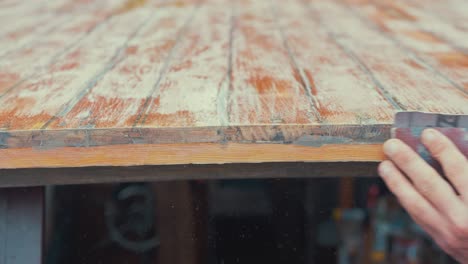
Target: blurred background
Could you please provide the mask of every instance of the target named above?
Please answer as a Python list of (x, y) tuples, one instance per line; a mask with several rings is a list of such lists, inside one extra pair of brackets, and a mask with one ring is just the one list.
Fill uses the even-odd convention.
[(159, 263), (163, 264), (240, 263), (453, 263), (408, 216), (378, 178), (338, 178), (181, 181), (62, 186), (48, 187), (46, 194), (46, 263)]

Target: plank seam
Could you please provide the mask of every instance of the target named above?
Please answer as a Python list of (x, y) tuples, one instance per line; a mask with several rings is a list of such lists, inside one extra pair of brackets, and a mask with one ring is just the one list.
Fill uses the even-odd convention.
[(405, 107), (400, 103), (393, 99), (391, 94), (379, 80), (375, 76), (369, 68), (354, 52), (349, 49), (342, 43), (337, 39), (335, 34), (330, 31), (329, 27), (324, 24), (320, 16), (312, 6), (306, 1), (306, 6), (308, 10), (312, 13), (314, 17), (317, 17), (317, 21), (322, 27), (326, 29), (326, 33), (333, 42), (353, 61), (357, 64), (360, 69), (370, 78), (375, 85), (377, 92), (382, 95), (383, 98), (387, 101), (395, 108), (398, 110), (405, 110)]
[(175, 51), (179, 44), (190, 23), (193, 19), (195, 17), (196, 11), (200, 8), (202, 0), (197, 2), (196, 6), (195, 6), (187, 19), (177, 33), (175, 43), (174, 43), (164, 61), (164, 63), (160, 71), (157, 79), (153, 87), (150, 91), (148, 96), (146, 97), (141, 110), (138, 114), (136, 118), (132, 127), (137, 127), (139, 122), (142, 126), (146, 121), (148, 114), (149, 110), (153, 104), (152, 98), (154, 98), (153, 94), (159, 93), (160, 85), (163, 78), (169, 69), (170, 63), (172, 61)]
[(405, 53), (416, 61), (425, 68), (431, 72), (435, 75), (441, 78), (451, 85), (451, 87), (455, 88), (465, 94), (468, 94), (468, 92), (459, 84), (441, 72), (434, 68), (431, 64), (427, 63), (424, 59), (417, 55), (415, 51), (405, 45), (391, 35), (378, 29), (376, 25), (372, 23), (369, 23), (369, 20), (362, 16), (362, 14), (357, 11), (347, 3), (343, 2), (344, 5), (347, 10), (351, 11), (351, 15), (352, 14), (367, 26), (374, 31), (378, 32), (384, 37), (394, 43), (395, 46), (399, 48)]
[(299, 66), (295, 57), (290, 47), (284, 32), (284, 28), (280, 24), (278, 21), (279, 16), (277, 11), (276, 2), (275, 0), (270, 0), (270, 6), (272, 10), (273, 18), (280, 34), (283, 45), (287, 52), (289, 58), (294, 68), (292, 69), (300, 75), (301, 82), (299, 82), (301, 86), (306, 92), (307, 98), (313, 114), (317, 120), (321, 123), (324, 121), (319, 112), (317, 108), (320, 108), (320, 104), (316, 97), (312, 94), (312, 90), (311, 85), (303, 70)]
[[(106, 24), (113, 16), (114, 15), (112, 15), (107, 16), (107, 17), (87, 31), (86, 31), (84, 35), (79, 38), (75, 41), (68, 45), (63, 49), (57, 53), (53, 55), (49, 62), (45, 65), (45, 68), (49, 67), (53, 65), (58, 61), (59, 57), (75, 47), (78, 47), (84, 39), (85, 39), (93, 32), (100, 27)], [(0, 99), (13, 90), (32, 77), (38, 75), (34, 73), (31, 73), (14, 84), (4, 92), (0, 95)]]
[(67, 102), (60, 110), (41, 127), (41, 129), (45, 129), (54, 121), (58, 118), (64, 116), (72, 110), (84, 97), (88, 92), (92, 90), (99, 81), (111, 70), (118, 64), (126, 58), (124, 53), (122, 56), (124, 50), (127, 48), (128, 44), (142, 29), (155, 15), (151, 14), (140, 23), (137, 27), (126, 40), (115, 52), (109, 63), (99, 72), (95, 75), (89, 80), (87, 82), (84, 88), (80, 90), (76, 97)]
[(228, 84), (227, 85), (227, 91), (225, 90), (224, 79), (222, 80), (220, 89), (218, 93), (217, 100), (217, 106), (218, 114), (221, 126), (225, 126), (230, 124), (230, 112), (227, 105), (230, 101), (230, 93), (233, 89), (232, 77), (233, 69), (233, 60), (232, 62), (233, 54), (233, 40), (234, 36), (235, 26), (237, 22), (236, 13), (234, 9), (234, 5), (231, 4), (231, 9), (230, 26), (228, 34), (229, 34), (228, 41), (229, 45), (228, 50), (228, 62), (226, 76)]

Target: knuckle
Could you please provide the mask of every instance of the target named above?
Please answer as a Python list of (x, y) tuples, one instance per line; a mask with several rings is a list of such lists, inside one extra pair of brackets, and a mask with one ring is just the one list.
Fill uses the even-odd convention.
[(409, 166), (415, 163), (416, 159), (416, 156), (411, 154), (414, 154), (408, 151), (404, 151), (406, 152), (400, 152), (395, 155), (395, 160), (401, 165), (405, 166)]
[(436, 157), (434, 158), (439, 158), (445, 154), (449, 149), (449, 145), (444, 141), (438, 141), (437, 144), (435, 144), (431, 145), (430, 149), (432, 153), (432, 156)]
[(433, 192), (434, 188), (434, 186), (433, 182), (427, 179), (421, 179), (417, 184), (418, 187), (417, 187), (421, 194), (426, 195), (424, 196), (429, 195)]
[(446, 160), (442, 165), (444, 166), (445, 172), (449, 175), (454, 175), (454, 176), (458, 175), (463, 176), (465, 173), (466, 175), (466, 163), (459, 162), (455, 162), (449, 159), (450, 160)]

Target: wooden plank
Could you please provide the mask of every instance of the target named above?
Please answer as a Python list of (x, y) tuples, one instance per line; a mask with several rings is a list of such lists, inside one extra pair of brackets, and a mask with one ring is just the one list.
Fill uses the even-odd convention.
[(147, 106), (142, 108), (136, 121), (138, 126), (147, 127), (171, 126), (176, 127), (221, 126), (227, 125), (226, 96), (228, 86), (229, 48), (229, 34), (231, 26), (230, 20), (229, 1), (218, 1), (205, 1), (196, 13), (170, 57), (167, 68), (156, 84), (153, 91), (145, 102)]
[[(54, 30), (50, 30), (49, 34), (38, 40), (37, 42), (33, 41), (5, 54), (0, 63), (0, 98), (5, 97), (6, 93), (16, 90), (17, 94), (23, 91), (29, 85), (35, 87), (30, 79), (53, 69), (54, 65), (59, 59), (66, 59), (67, 51), (74, 48), (81, 43), (81, 41), (89, 36), (91, 32), (103, 24), (109, 17), (108, 13), (95, 14), (96, 10), (88, 14), (74, 15), (70, 17), (64, 16), (67, 21)], [(17, 101), (10, 99), (10, 103), (18, 103)], [(67, 55), (71, 57), (77, 54), (72, 53)], [(70, 64), (65, 64), (69, 66), (64, 68), (70, 70)], [(54, 27), (56, 22), (60, 23), (60, 19), (52, 24)], [(41, 91), (47, 90), (43, 87)]]
[(298, 79), (294, 64), (285, 46), (268, 1), (244, 1), (232, 2), (234, 24), (232, 30), (231, 59), (232, 65), (228, 95), (227, 102), (228, 122), (232, 125), (261, 124), (304, 124), (317, 123), (321, 118), (316, 108), (317, 101), (310, 87), (303, 86)]
[(18, 149), (5, 149), (1, 150), (0, 168), (80, 167), (93, 166), (119, 166), (152, 165), (197, 164), (251, 163), (272, 162), (328, 162), (333, 161), (337, 162), (348, 161), (381, 161), (384, 157), (381, 144), (329, 144), (321, 146), (305, 146), (293, 144), (246, 144), (232, 143), (224, 145), (217, 143), (206, 143), (200, 144), (192, 143), (170, 144), (150, 145), (146, 144), (132, 145), (121, 145), (103, 146), (90, 148), (60, 147), (49, 149), (32, 149), (28, 148)]
[[(205, 1), (199, 9), (194, 8), (199, 1), (191, 0), (158, 4), (145, 1), (128, 1), (122, 4), (118, 1), (93, 3), (82, 9), (79, 3), (69, 2), (53, 5), (59, 14), (73, 13), (77, 18), (31, 49), (15, 51), (0, 63), (1, 74), (0, 83), (0, 128), (11, 131), (48, 129), (52, 134), (55, 129), (154, 127), (213, 127), (231, 125), (247, 126), (289, 124), (310, 124), (363, 125), (389, 124), (394, 111), (400, 109), (464, 113), (466, 109), (466, 95), (452, 90), (455, 80), (463, 86), (466, 78), (462, 70), (447, 68), (445, 73), (453, 82), (438, 76), (396, 43), (392, 42), (383, 32), (359, 20), (344, 7), (333, 2), (314, 1), (310, 4), (321, 13), (341, 14), (336, 25), (327, 31), (321, 27), (333, 23), (325, 16), (326, 23), (316, 19), (299, 0), (293, 1), (284, 8), (274, 1), (245, 1), (230, 3), (220, 0)], [(82, 34), (76, 42), (65, 42), (72, 27)], [(149, 16), (154, 10), (156, 14), (144, 27), (133, 26), (135, 21), (143, 23), (145, 13)], [(358, 29), (362, 36), (345, 35), (349, 29)], [(60, 52), (50, 58), (51, 51), (61, 48)], [(261, 134), (270, 134), (273, 129), (266, 128)], [(422, 93), (430, 86), (433, 93)], [(162, 22), (160, 27), (154, 30), (157, 22)], [(407, 24), (411, 28), (420, 26)], [(373, 39), (368, 44), (366, 38)]]
[[(126, 48), (127, 52), (117, 64), (106, 73), (99, 82), (94, 83), (89, 92), (80, 99), (74, 100), (77, 104), (70, 103), (68, 107), (55, 118), (47, 127), (49, 129), (81, 127), (90, 128), (115, 127), (132, 127), (138, 123), (141, 115), (148, 107), (151, 96), (159, 87), (159, 83), (168, 70), (168, 64), (174, 54), (179, 53), (175, 49), (176, 44), (180, 46), (179, 43), (197, 10), (196, 1), (186, 0), (177, 5), (165, 6), (163, 10), (154, 10), (154, 16), (135, 38), (129, 41)], [(172, 126), (179, 127), (183, 125), (177, 125), (177, 120), (173, 120)], [(185, 86), (188, 90), (191, 86)]]
[(310, 16), (308, 11), (300, 0), (289, 1), (287, 5), (282, 5), (280, 1), (275, 0), (273, 7), (286, 44), (294, 58), (297, 78), (311, 88), (313, 93), (317, 100), (317, 108), (323, 123), (343, 124), (342, 123), (358, 122), (366, 124), (391, 123), (395, 111), (398, 107), (387, 94), (385, 94), (360, 65), (351, 58), (321, 26), (315, 16)]
[[(0, 8), (0, 19), (7, 18), (7, 19), (12, 17), (15, 15), (18, 17), (19, 14), (28, 14), (31, 12), (36, 12), (36, 10), (44, 10), (43, 8), (46, 1), (35, 1), (31, 3), (27, 3), (23, 1), (2, 1)], [(6, 27), (6, 24), (2, 24), (3, 27)]]
[[(62, 56), (61, 60), (48, 67), (46, 71), (27, 79), (10, 92), (3, 95), (0, 99), (1, 110), (0, 115), (0, 127), (6, 127), (10, 129), (41, 128), (46, 125), (49, 120), (55, 116), (60, 116), (95, 85), (109, 69), (113, 68), (127, 53), (128, 42), (138, 34), (143, 25), (147, 23), (152, 16), (152, 9), (136, 9), (121, 14), (102, 26), (89, 33), (81, 42), (78, 47), (72, 49)], [(58, 48), (53, 45), (45, 45), (47, 49)], [(56, 34), (59, 39), (66, 37), (62, 34)], [(14, 72), (26, 73), (20, 69)], [(12, 115), (17, 117), (11, 120)], [(62, 88), (66, 86), (66, 91)]]
[(288, 144), (295, 143), (315, 146), (332, 143), (352, 144), (373, 143), (381, 143), (390, 137), (390, 125), (367, 125), (363, 124), (349, 125), (338, 125), (328, 124), (326, 125), (283, 125), (273, 126), (269, 125), (257, 126), (217, 127), (155, 128), (138, 128), (82, 129), (46, 130), (0, 131), (0, 149), (24, 148), (45, 149), (60, 147), (90, 147), (111, 145), (134, 144), (161, 144), (184, 143), (217, 143), (221, 144), (232, 143), (259, 143)]
[(120, 5), (119, 0), (107, 1), (97, 1), (92, 4), (80, 1), (64, 2), (66, 1), (35, 1), (26, 4), (25, 8), (17, 8), (10, 10), (13, 8), (0, 8), (1, 12), (6, 11), (6, 13), (0, 16), (0, 44), (2, 48), (0, 51), (0, 58), (16, 50), (30, 48), (37, 44), (42, 39), (47, 39), (51, 32), (61, 27), (64, 23), (82, 16), (95, 16), (96, 19), (102, 15), (108, 14), (115, 9), (115, 7)]
[(43, 187), (31, 187), (27, 188), (4, 188), (0, 189), (0, 263), (3, 264), (37, 263), (38, 264), (42, 263), (43, 221)]
[(468, 113), (467, 94), (459, 90), (445, 79), (435, 74), (417, 61), (412, 54), (405, 51), (394, 42), (387, 38), (379, 31), (364, 22), (348, 10), (345, 5), (332, 1), (312, 1), (307, 3), (312, 16), (320, 17), (322, 27), (327, 29), (347, 52), (349, 56), (360, 62), (373, 77), (380, 87), (390, 93), (402, 110), (424, 110), (433, 112)]
[(465, 41), (468, 36), (468, 27), (466, 23), (468, 16), (466, 11), (468, 8), (468, 2), (461, 0), (448, 0), (444, 1), (436, 0), (427, 5), (427, 1), (415, 0), (404, 1), (398, 0), (397, 2), (404, 8), (410, 12), (417, 15), (418, 19), (415, 23), (420, 25), (428, 32), (434, 33), (435, 35), (448, 41), (467, 52), (468, 48), (468, 43)]
[[(354, 10), (368, 22), (376, 25), (380, 31), (387, 35), (404, 48), (413, 53), (419, 65), (431, 70), (447, 80), (454, 86), (463, 91), (468, 92), (468, 74), (466, 73), (468, 68), (468, 54), (456, 47), (461, 46), (456, 43), (451, 43), (445, 39), (438, 36), (441, 34), (434, 30), (426, 31), (433, 28), (434, 23), (433, 19), (430, 20), (419, 12), (409, 13), (412, 9), (394, 2), (378, 1), (373, 0), (364, 5), (349, 1), (352, 6), (355, 6)], [(392, 10), (405, 10), (407, 16), (393, 16), (389, 15)], [(461, 38), (468, 39), (468, 33), (467, 35)], [(442, 23), (437, 23), (437, 25), (442, 25)], [(392, 11), (395, 13), (399, 11)], [(460, 34), (455, 35), (460, 36)]]
[[(4, 58), (10, 54), (18, 50), (23, 50), (34, 45), (39, 39), (43, 38), (48, 35), (62, 25), (65, 21), (66, 17), (64, 16), (58, 16), (58, 17), (53, 14), (46, 13), (38, 16), (32, 16), (27, 19), (21, 21), (13, 27), (14, 29), (1, 35), (2, 44), (1, 42), (2, 49), (0, 52), (0, 58)], [(37, 26), (38, 22), (40, 24), (45, 24), (38, 28)]]
[(217, 179), (243, 179), (266, 178), (292, 178), (339, 177), (377, 177), (377, 162), (340, 162), (302, 163), (298, 162), (276, 163), (259, 163), (197, 165), (174, 165), (152, 166), (99, 167), (71, 168), (0, 169), (0, 187), (12, 187), (46, 185), (80, 184), (122, 182), (149, 181), (192, 180)]

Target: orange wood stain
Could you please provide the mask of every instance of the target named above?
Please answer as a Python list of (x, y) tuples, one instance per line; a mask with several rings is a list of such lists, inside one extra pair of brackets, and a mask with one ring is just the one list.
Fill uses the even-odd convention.
[(0, 95), (9, 89), (20, 80), (20, 78), (19, 74), (6, 72), (0, 72)]
[(192, 61), (190, 60), (186, 60), (188, 61), (185, 61), (177, 65), (173, 65), (175, 66), (171, 68), (171, 71), (175, 72), (182, 71), (188, 69), (192, 67)]
[[(446, 23), (448, 21), (436, 20), (440, 22), (434, 22), (434, 17), (426, 12), (420, 12), (429, 7), (436, 7), (432, 5), (422, 5), (419, 3), (404, 1), (386, 1), (387, 4), (377, 1), (368, 4), (376, 8), (374, 9), (360, 9), (355, 10), (368, 17), (375, 22), (383, 32), (387, 32), (389, 36), (399, 41), (403, 48), (413, 51), (422, 60), (418, 64), (411, 62), (412, 60), (404, 60), (409, 65), (418, 70), (424, 70), (423, 64), (429, 65), (437, 70), (440, 74), (444, 75), (450, 80), (453, 85), (463, 89), (467, 76), (462, 71), (465, 54), (454, 47), (454, 43), (458, 42), (463, 35), (457, 36), (456, 32), (458, 31), (456, 26), (449, 27)], [(378, 12), (386, 11), (388, 4), (392, 5), (396, 4), (414, 14), (417, 24), (410, 20), (401, 20), (395, 23), (387, 19), (382, 19), (378, 16)], [(454, 54), (447, 57), (455, 57), (455, 59), (447, 58), (448, 59), (440, 58), (439, 54), (435, 54), (430, 50), (443, 50), (448, 54)], [(447, 10), (442, 10), (443, 6), (439, 6), (440, 15), (446, 15)], [(453, 15), (454, 26), (457, 20), (455, 12)], [(434, 23), (441, 23), (436, 27), (434, 27)]]
[(173, 113), (167, 114), (169, 113), (158, 113), (158, 110), (160, 107), (161, 98), (159, 96), (151, 99), (154, 111), (152, 111), (144, 117), (144, 124), (153, 124), (153, 126), (163, 127), (168, 126), (175, 124), (180, 124), (180, 126), (186, 126), (188, 127), (194, 124), (196, 119), (193, 114), (189, 111), (185, 110), (177, 111)]
[(96, 24), (100, 22), (102, 18), (106, 16), (108, 14), (103, 14), (105, 15), (99, 16), (97, 15), (95, 19), (83, 23), (69, 28), (66, 30), (72, 33), (79, 33), (84, 31), (88, 31), (92, 29)]
[(381, 13), (377, 12), (371, 15), (371, 17), (372, 21), (384, 32), (389, 32), (391, 31), (389, 27), (386, 24), (386, 18), (381, 15)]
[(375, 0), (371, 1), (367, 1), (357, 2), (349, 0), (346, 1), (350, 3), (356, 5), (370, 5), (376, 8), (370, 17), (373, 22), (378, 25), (380, 29), (384, 32), (390, 32), (391, 30), (386, 23), (390, 20), (404, 20), (413, 22), (417, 20), (416, 17), (408, 13), (404, 8), (393, 2), (385, 2), (381, 1), (377, 2)]
[(405, 31), (404, 34), (414, 39), (425, 42), (437, 43), (441, 43), (442, 41), (441, 39), (435, 36), (429, 32), (417, 31)]
[(79, 0), (77, 1), (70, 1), (58, 7), (56, 11), (59, 12), (69, 12), (79, 7), (83, 4), (92, 4), (90, 3), (94, 0)]
[(79, 63), (75, 62), (71, 62), (66, 64), (61, 65), (59, 69), (57, 70), (63, 71), (67, 71), (77, 68), (79, 65)]
[(167, 114), (157, 113), (149, 113), (146, 117), (146, 122), (149, 123), (153, 124), (153, 126), (170, 126), (175, 123), (179, 124), (183, 126), (191, 126), (195, 123), (196, 119), (194, 116), (194, 114), (187, 110), (183, 110), (181, 111), (177, 111), (174, 113)]
[(318, 94), (317, 87), (316, 87), (312, 73), (308, 70), (306, 70), (308, 69), (304, 70), (304, 72), (306, 76), (306, 78), (307, 78), (311, 89), (311, 93), (316, 96)]
[[(306, 79), (307, 77), (308, 83), (310, 86), (311, 92), (315, 97), (318, 93), (317, 88), (314, 81), (312, 74), (309, 70), (305, 69), (307, 70), (303, 70), (304, 74)], [(297, 82), (302, 84), (305, 88), (306, 86), (306, 84), (304, 82), (303, 78), (300, 74), (298, 70), (295, 69), (295, 66), (291, 65), (291, 68), (293, 68), (293, 75)], [(325, 63), (327, 62), (322, 62)]]
[(156, 126), (220, 126), (220, 116), (226, 114), (219, 109), (217, 99), (228, 95), (221, 92), (221, 87), (227, 87), (229, 33), (229, 10), (221, 3), (212, 2), (213, 4), (201, 8), (188, 25), (184, 28), (185, 32), (172, 51), (174, 56), (168, 60), (167, 69), (157, 88), (151, 96), (149, 107), (143, 112), (139, 125), (147, 127)]
[[(155, 71), (158, 65), (162, 64), (168, 52), (175, 44), (172, 34), (167, 36), (170, 38), (164, 38), (157, 42), (150, 42), (145, 39), (149, 34), (142, 34), (140, 44), (131, 45), (126, 48), (126, 59), (117, 65), (114, 72), (106, 76), (107, 78), (96, 84), (92, 91), (76, 104), (66, 116), (59, 118), (49, 125), (50, 128), (58, 128), (79, 126), (108, 127), (113, 127), (118, 125), (133, 126), (138, 114), (132, 111), (131, 109), (142, 111), (141, 107), (144, 103), (146, 97), (140, 95), (135, 98), (136, 94), (141, 91), (141, 81), (149, 79), (152, 83), (156, 80), (157, 76)], [(175, 18), (168, 14), (160, 19), (166, 23), (173, 22)], [(159, 29), (150, 24), (146, 32), (150, 33)], [(80, 52), (73, 52), (69, 57), (76, 58), (80, 56)], [(127, 96), (119, 97), (123, 90)], [(113, 93), (113, 96), (103, 96), (109, 92)], [(152, 23), (159, 26), (159, 19)], [(145, 87), (146, 91), (152, 87)], [(121, 116), (124, 112), (129, 114)]]
[[(338, 123), (350, 120), (361, 120), (363, 115), (370, 112), (375, 114), (366, 114), (376, 122), (389, 122), (393, 114), (383, 96), (372, 86), (362, 85), (369, 82), (366, 75), (358, 65), (350, 59), (339, 45), (325, 32), (314, 32), (309, 29), (322, 27), (320, 20), (314, 13), (310, 14), (303, 6), (291, 3), (287, 9), (278, 5), (280, 21), (285, 29), (286, 40), (295, 57), (297, 67), (302, 71), (294, 70), (294, 76), (296, 80), (309, 89), (316, 102), (315, 108), (324, 122)], [(299, 19), (305, 16), (309, 19)], [(367, 98), (362, 100), (358, 98)]]
[(459, 53), (460, 52), (447, 52), (443, 53), (433, 53), (433, 55), (437, 58), (440, 63), (446, 66), (456, 68), (460, 68), (458, 67), (464, 68), (468, 68), (468, 55)]
[(14, 41), (31, 33), (34, 31), (35, 27), (31, 26), (18, 31), (8, 33), (7, 36), (10, 40), (10, 41)]
[[(292, 62), (276, 24), (268, 2), (251, 2), (246, 1), (238, 3), (239, 15), (235, 22), (235, 28), (233, 38), (232, 73), (228, 111), (231, 122), (238, 124), (255, 123), (263, 124), (272, 122), (277, 123), (310, 123), (315, 121), (311, 104), (304, 85), (298, 81)], [(259, 13), (265, 14), (258, 17)]]
[(393, 2), (386, 2), (386, 3), (383, 8), (378, 11), (383, 18), (386, 19), (396, 19), (400, 20), (417, 21), (416, 17), (411, 14), (402, 7), (392, 1)]
[(129, 46), (131, 47), (127, 47), (126, 52), (127, 54), (131, 55), (135, 55), (138, 49), (138, 47), (136, 46)]
[(118, 14), (128, 12), (134, 9), (144, 6), (147, 1), (148, 0), (128, 0), (115, 12)]
[(194, 0), (190, 1), (169, 1), (159, 2), (154, 5), (161, 8), (164, 7), (168, 7), (172, 6), (180, 8), (185, 6), (192, 2), (192, 4), (196, 2), (198, 0)]
[(147, 55), (150, 59), (151, 62), (154, 62), (159, 61), (165, 57), (163, 56), (167, 55), (167, 53), (175, 44), (175, 40), (173, 39), (169, 39), (167, 40), (163, 40), (163, 43), (159, 45), (156, 44), (155, 46), (149, 47), (145, 49), (143, 53)]
[(267, 94), (273, 92), (277, 92), (280, 96), (287, 91), (290, 86), (291, 88), (291, 82), (283, 80), (276, 79), (276, 78), (272, 76), (268, 76), (267, 73), (253, 73), (254, 75), (247, 80), (247, 82), (254, 86), (260, 95), (261, 94)]
[(414, 68), (419, 69), (423, 69), (423, 66), (422, 66), (418, 63), (415, 61), (411, 59), (409, 59), (405, 61), (407, 64)]
[[(17, 129), (21, 130), (22, 128), (27, 127), (31, 128), (38, 129), (42, 126), (43, 122), (45, 122), (52, 118), (52, 116), (46, 113), (36, 114), (37, 115), (32, 115), (21, 113), (21, 108), (16, 108), (6, 112), (0, 112), (0, 129), (10, 129), (14, 130)], [(32, 99), (26, 99), (21, 101), (27, 101), (32, 102)], [(11, 118), (13, 116), (16, 118)]]
[[(256, 45), (257, 45), (265, 51), (271, 51), (275, 49), (275, 47), (274, 43), (271, 38), (273, 37), (267, 33), (269, 32), (261, 32), (257, 30), (253, 27), (244, 23), (239, 28), (242, 32), (250, 41)], [(241, 16), (239, 19), (243, 19)]]
[[(76, 108), (72, 109), (67, 118), (58, 118), (48, 126), (54, 128), (65, 126), (74, 126), (78, 127), (89, 126), (105, 126), (114, 127), (116, 124), (115, 120), (111, 119), (114, 112), (115, 114), (116, 109), (123, 109), (127, 102), (123, 100), (116, 98), (109, 98), (101, 96), (97, 96), (91, 101), (86, 98), (80, 101), (80, 108)], [(110, 118), (105, 120), (104, 118), (98, 119), (94, 118), (90, 118), (90, 116), (95, 116), (98, 115), (103, 116), (107, 116)], [(69, 118), (71, 116), (75, 117), (73, 119)], [(86, 109), (86, 112), (82, 111)]]
[(222, 144), (171, 144), (149, 145), (119, 145), (85, 148), (75, 148), (69, 147), (65, 148), (43, 149), (1, 149), (0, 168), (66, 167), (105, 166), (163, 165), (190, 164), (213, 164), (236, 163), (269, 162), (319, 162), (362, 161), (380, 161), (384, 159), (381, 144), (357, 145), (325, 145), (321, 147), (309, 147), (293, 145), (273, 144), (231, 144), (223, 145)]

